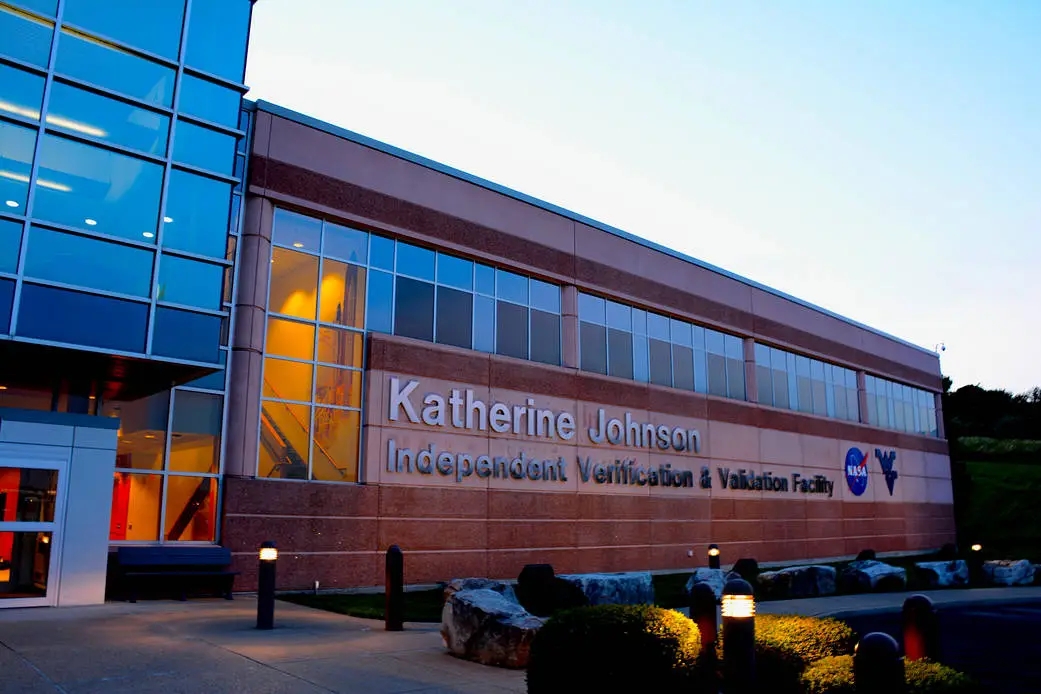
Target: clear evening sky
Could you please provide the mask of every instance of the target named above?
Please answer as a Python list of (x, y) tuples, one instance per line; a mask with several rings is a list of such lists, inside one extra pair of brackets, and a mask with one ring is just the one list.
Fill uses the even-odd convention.
[(493, 0), (264, 0), (255, 5), (248, 71), (249, 98), (272, 101), (521, 191), (695, 256), (925, 347), (946, 343), (941, 366), (957, 386), (973, 383), (1020, 392), (1041, 383), (1041, 2), (1030, 0), (723, 1)]

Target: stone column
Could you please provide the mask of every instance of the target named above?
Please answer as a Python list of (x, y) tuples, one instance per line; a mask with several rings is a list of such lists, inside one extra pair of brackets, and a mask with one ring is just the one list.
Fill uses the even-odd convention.
[(746, 400), (750, 402), (758, 402), (758, 390), (756, 366), (755, 353), (755, 340), (751, 338), (745, 338), (743, 341), (743, 353), (744, 361)]
[(857, 374), (858, 406), (859, 408), (859, 421), (863, 423), (868, 423), (868, 394), (866, 390), (866, 373), (858, 369)]
[(578, 288), (572, 285), (564, 285), (562, 291), (562, 366), (578, 369), (580, 364), (579, 345), (578, 296)]
[(230, 381), (228, 391), (227, 444), (225, 458), (225, 475), (239, 477), (252, 477), (256, 475), (258, 459), (258, 430), (260, 414), (261, 377), (271, 251), (271, 230), (274, 207), (267, 198), (254, 197), (247, 199), (244, 223), (239, 241), (238, 278), (230, 361)]

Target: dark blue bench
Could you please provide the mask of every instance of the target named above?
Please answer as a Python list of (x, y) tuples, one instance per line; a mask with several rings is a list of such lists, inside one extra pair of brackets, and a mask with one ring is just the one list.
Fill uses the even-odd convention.
[(207, 585), (218, 588), (217, 594), (231, 601), (234, 578), (240, 572), (230, 571), (231, 553), (227, 548), (216, 546), (125, 546), (117, 548), (116, 565), (120, 584), (129, 602), (136, 602), (142, 584), (171, 587), (178, 594), (181, 601), (186, 601), (189, 587), (193, 585)]

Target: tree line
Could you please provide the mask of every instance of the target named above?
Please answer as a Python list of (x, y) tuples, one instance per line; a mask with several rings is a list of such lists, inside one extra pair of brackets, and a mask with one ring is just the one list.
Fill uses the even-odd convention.
[(984, 437), (998, 439), (1023, 439), (1041, 441), (1041, 386), (1024, 393), (1016, 394), (1000, 389), (984, 389), (977, 385), (967, 385), (951, 391), (951, 379), (944, 377), (943, 411), (947, 439), (951, 441), (965, 437)]

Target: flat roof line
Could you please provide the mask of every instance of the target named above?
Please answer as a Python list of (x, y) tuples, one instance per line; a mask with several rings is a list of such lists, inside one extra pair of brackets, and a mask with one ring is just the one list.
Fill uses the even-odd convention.
[(504, 186), (350, 130), (263, 100), (253, 102), (256, 108), (345, 139), (506, 196), (589, 226), (707, 270), (789, 301), (827, 316), (930, 355), (936, 355), (933, 351), (786, 293), (631, 233)]

